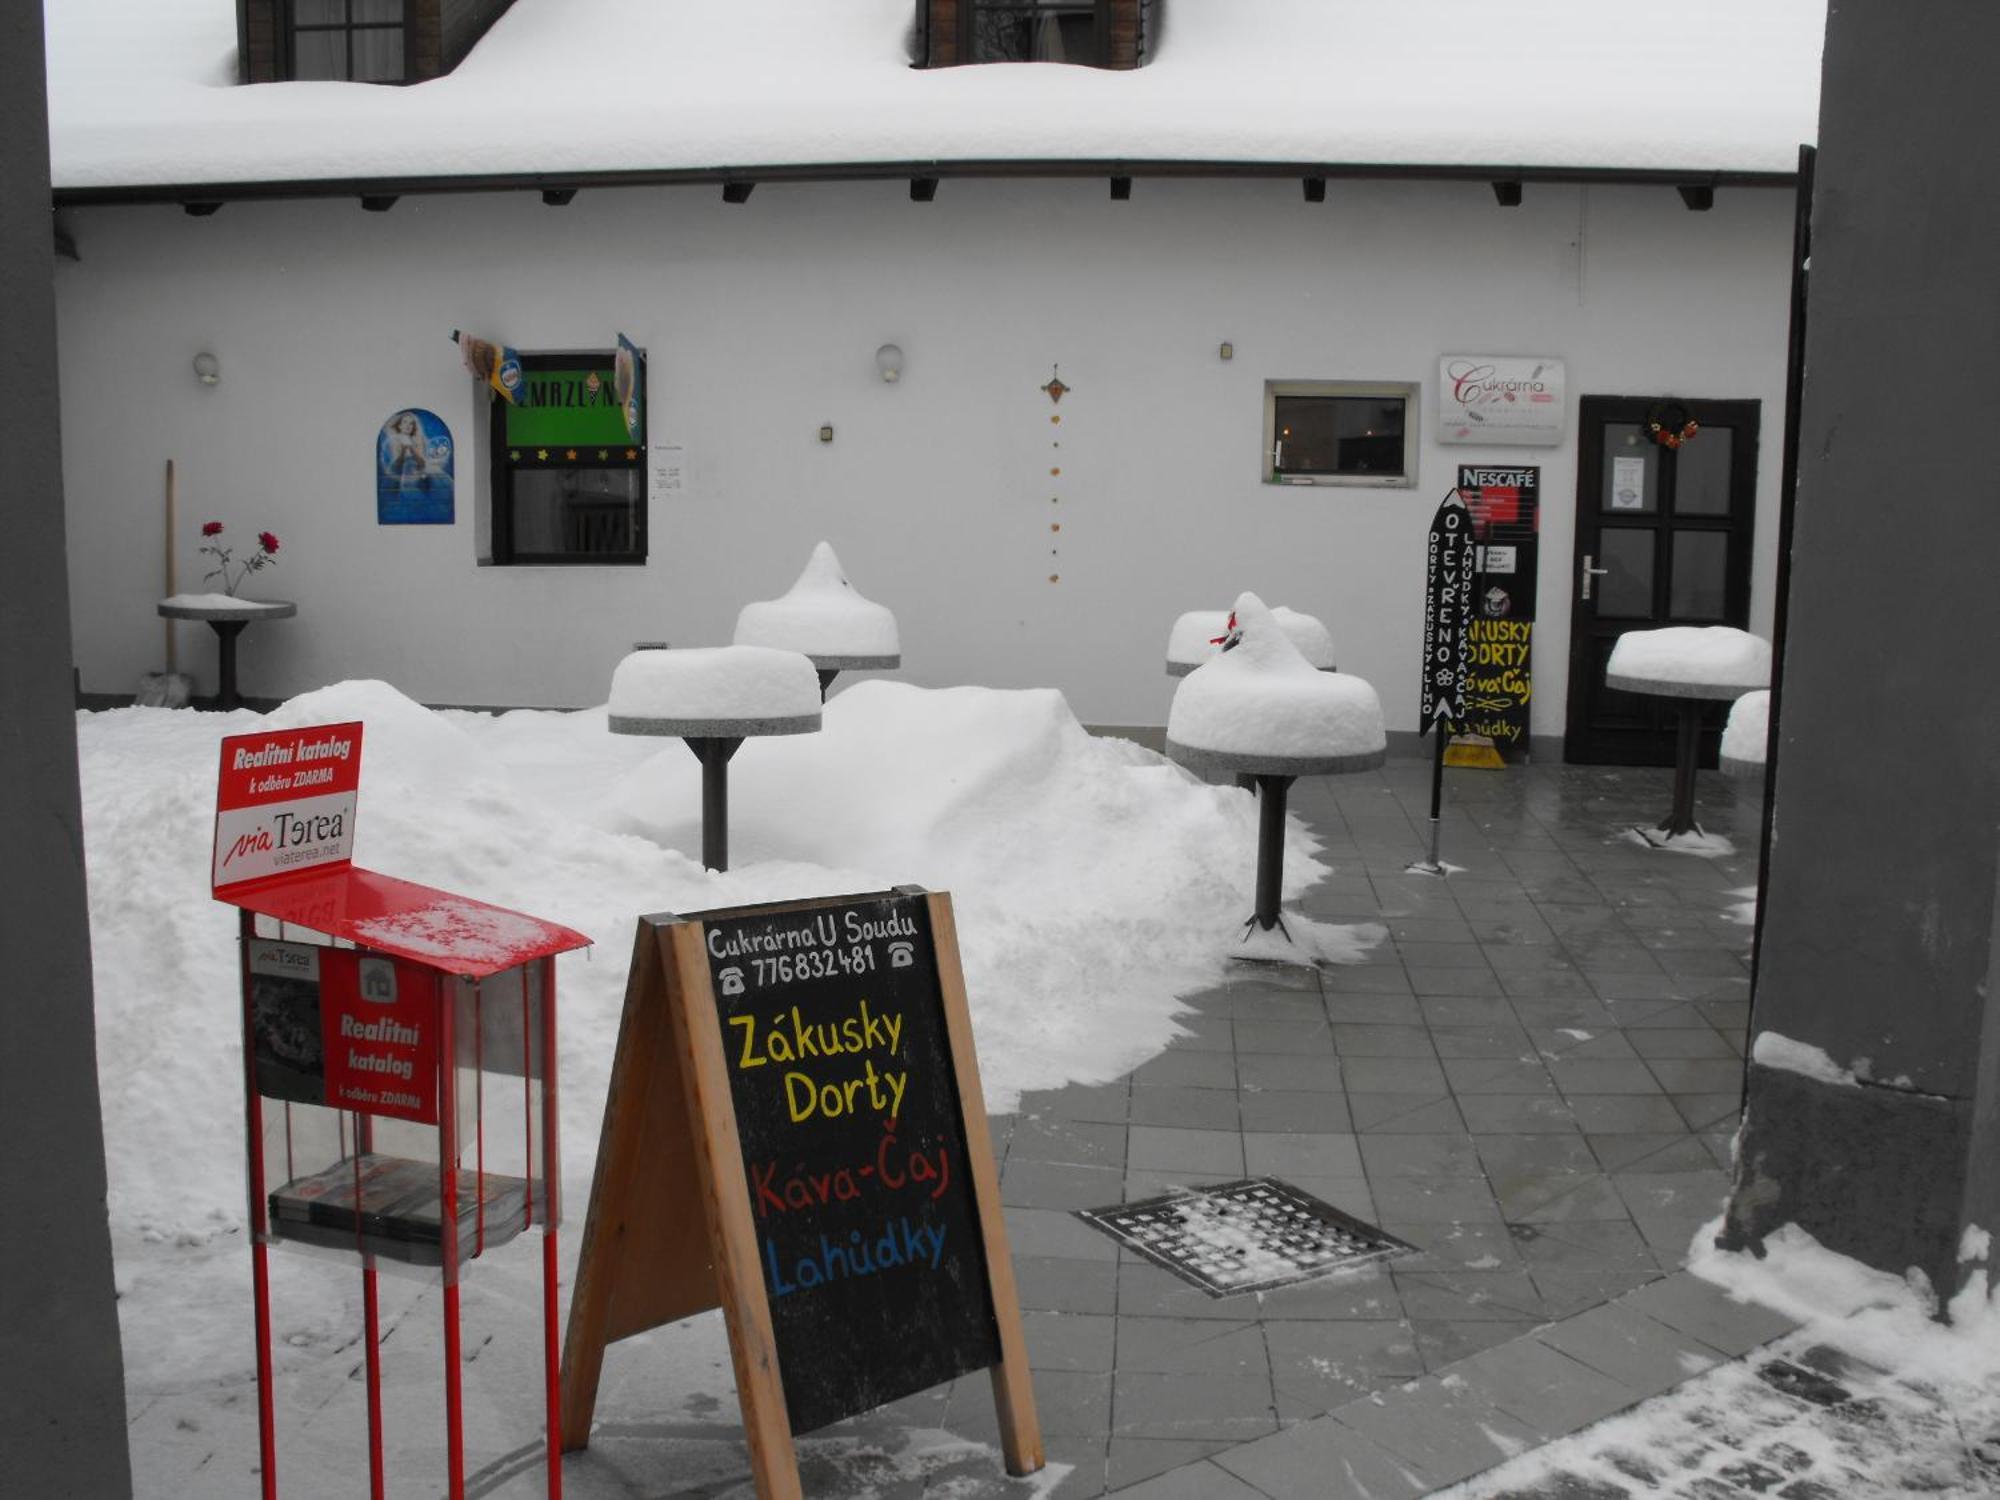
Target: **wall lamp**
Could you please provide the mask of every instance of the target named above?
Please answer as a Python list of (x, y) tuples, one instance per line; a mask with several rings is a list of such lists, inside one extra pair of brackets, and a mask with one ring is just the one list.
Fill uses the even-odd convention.
[(904, 361), (903, 351), (892, 342), (879, 347), (875, 353), (875, 363), (881, 379), (886, 383), (894, 383), (900, 380)]
[(212, 387), (219, 383), (220, 375), (220, 362), (214, 354), (204, 351), (196, 355), (192, 362), (193, 371), (202, 385)]

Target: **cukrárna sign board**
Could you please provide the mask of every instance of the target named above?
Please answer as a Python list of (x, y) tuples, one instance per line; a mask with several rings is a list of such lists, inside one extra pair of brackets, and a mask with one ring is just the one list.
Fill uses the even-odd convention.
[(640, 919), (563, 1356), (564, 1448), (586, 1446), (607, 1345), (720, 1304), (726, 1317), (757, 1492), (765, 1500), (801, 1495), (792, 1438), (981, 1368), (991, 1369), (1006, 1466), (1016, 1475), (1040, 1469), (1043, 1458), (948, 895), (906, 888), (890, 892)]

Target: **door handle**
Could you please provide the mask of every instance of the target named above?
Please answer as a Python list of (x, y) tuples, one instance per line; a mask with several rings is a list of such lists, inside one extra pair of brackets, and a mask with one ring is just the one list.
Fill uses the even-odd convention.
[(1595, 557), (1586, 553), (1582, 559), (1580, 583), (1580, 599), (1588, 602), (1592, 599), (1593, 577), (1608, 575), (1610, 569), (1594, 567)]

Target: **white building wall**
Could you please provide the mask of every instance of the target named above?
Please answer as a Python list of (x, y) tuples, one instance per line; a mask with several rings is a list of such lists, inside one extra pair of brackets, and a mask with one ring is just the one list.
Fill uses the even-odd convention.
[[(201, 587), (194, 529), (205, 518), (281, 536), (280, 565), (249, 591), (298, 600), (299, 618), (245, 633), (243, 690), (275, 697), (347, 677), (382, 677), (424, 702), (577, 706), (603, 701), (613, 664), (633, 639), (726, 643), (741, 603), (783, 592), (817, 539), (832, 540), (858, 588), (898, 612), (909, 681), (1058, 686), (1091, 723), (1162, 724), (1172, 692), (1161, 665), (1168, 624), (1183, 609), (1224, 607), (1243, 588), (1325, 619), (1347, 669), (1377, 685), (1394, 729), (1414, 729), (1426, 527), (1461, 462), (1540, 463), (1545, 497), (1533, 732), (1562, 733), (1580, 394), (1659, 394), (1763, 401), (1752, 628), (1770, 625), (1787, 307), (1790, 193), (1723, 189), (1711, 213), (1689, 213), (1668, 188), (1529, 186), (1522, 207), (1501, 209), (1483, 183), (1330, 183), (1325, 204), (1304, 203), (1295, 181), (1138, 181), (1131, 202), (1109, 202), (1104, 182), (947, 181), (927, 206), (898, 182), (763, 186), (737, 207), (711, 188), (587, 191), (559, 210), (529, 194), (416, 197), (373, 215), (349, 201), (231, 205), (203, 220), (163, 207), (73, 213), (81, 260), (58, 269), (65, 455), (77, 659), (86, 691), (127, 693), (162, 657), (160, 492), (165, 459), (180, 466), (182, 588)], [(621, 330), (649, 352), (651, 437), (686, 444), (687, 489), (650, 498), (651, 557), (644, 568), (498, 568), (477, 563), (487, 482), (484, 402), (458, 365), (454, 327), (532, 351), (610, 346)], [(1413, 380), (1423, 385), (1420, 482), (1411, 490), (1269, 486), (1260, 482), (1264, 380)], [(1443, 447), (1432, 412), (1439, 354), (1554, 354), (1568, 362), (1568, 437), (1555, 449)], [(445, 417), (459, 448), (455, 526), (377, 526), (373, 443), (384, 418), (408, 405)], [(182, 626), (181, 656), (211, 683), (213, 648), (203, 627)], [(882, 384), (872, 354), (885, 341), (906, 351), (903, 381)], [(205, 349), (222, 360), (221, 385), (200, 387), (188, 362)], [(1056, 363), (1072, 392), (1055, 408), (1039, 389)]]

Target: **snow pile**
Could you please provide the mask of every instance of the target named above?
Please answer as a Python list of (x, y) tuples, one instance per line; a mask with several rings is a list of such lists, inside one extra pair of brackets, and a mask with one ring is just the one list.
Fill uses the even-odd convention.
[(184, 609), (252, 611), (285, 608), (285, 603), (259, 600), (219, 593), (203, 593), (199, 594), (177, 593), (159, 601), (165, 606)]
[[(59, 187), (479, 173), (549, 173), (775, 164), (1073, 158), (1604, 167), (1793, 173), (1798, 142), (1815, 139), (1825, 0), (1686, 0), (1663, 27), (1643, 8), (1594, 0), (1543, 0), (1495, 26), (1484, 0), (1367, 7), (1316, 0), (1177, 0), (1145, 66), (1133, 72), (1029, 64), (925, 70), (908, 66), (913, 0), (763, 0), (748, 6), (684, 0), (518, 0), (449, 76), (403, 89), (316, 82), (233, 87), (236, 35), (233, 0), (46, 0), (53, 182)], [(529, 100), (590, 98), (589, 110), (554, 111), (534, 129), (494, 129)]]
[(1621, 831), (1617, 836), (1620, 841), (1646, 848), (1681, 853), (1709, 859), (1721, 859), (1736, 855), (1734, 842), (1726, 836), (1697, 829), (1671, 836), (1650, 828), (1631, 827)]
[(811, 657), (897, 657), (901, 651), (896, 620), (889, 608), (861, 597), (848, 580), (830, 543), (817, 543), (806, 566), (788, 593), (780, 599), (750, 603), (741, 610), (733, 637), (735, 644), (774, 648), (803, 653)]
[(1626, 632), (1618, 638), (1606, 668), (1607, 677), (1637, 679), (1657, 683), (1695, 685), (1748, 690), (1767, 686), (1771, 674), (1770, 644), (1748, 632), (1728, 626), (1676, 627)]
[[(366, 725), (355, 856), (360, 865), (569, 925), (599, 945), (558, 960), (564, 1169), (578, 1216), (588, 1188), (636, 915), (920, 885), (952, 891), (986, 1097), (993, 1110), (1012, 1109), (1022, 1091), (1118, 1077), (1176, 1036), (1174, 996), (1219, 982), (1252, 899), (1256, 805), (1233, 788), (1208, 787), (1135, 744), (1087, 735), (1059, 694), (861, 682), (828, 705), (822, 734), (747, 741), (732, 765), (732, 872), (700, 868), (699, 764), (679, 744), (606, 734), (606, 713), (431, 713), (382, 683), (345, 683), (294, 699), (268, 718), (134, 708), (78, 717), (110, 1200), (130, 1377), (136, 1389), (240, 1377), (251, 1360), (243, 1288), (242, 1063), (235, 913), (208, 896), (219, 738), (256, 729), (359, 719)], [(353, 1324), (346, 1278), (288, 1294), (281, 1361), (339, 1360)], [(1294, 823), (1287, 856), (1288, 896), (1324, 877), (1312, 840)], [(507, 1285), (505, 1258), (481, 1275)]]
[(821, 707), (818, 679), (810, 661), (798, 652), (751, 645), (725, 647), (635, 651), (624, 658), (614, 670), (608, 710), (612, 719), (688, 721), (726, 720), (761, 721), (817, 717)]
[(1167, 727), (1168, 742), (1191, 749), (1285, 758), (1362, 756), (1386, 750), (1380, 703), (1371, 685), (1353, 675), (1321, 673), (1308, 663), (1255, 594), (1244, 593), (1234, 609), (1243, 638), (1235, 648), (1213, 658), (1182, 680), (1174, 696)]
[(1751, 1053), (1753, 1060), (1764, 1067), (1800, 1074), (1828, 1084), (1858, 1087), (1857, 1075), (1852, 1071), (1841, 1067), (1822, 1048), (1765, 1030), (1756, 1036)]
[[(1221, 641), (1228, 631), (1229, 611), (1190, 611), (1178, 617), (1171, 630), (1166, 654), (1169, 664), (1197, 666), (1221, 653)], [(1329, 631), (1318, 618), (1280, 605), (1269, 610), (1272, 619), (1313, 668), (1330, 671), (1336, 667), (1334, 642)]]
[(1720, 757), (1724, 763), (1734, 762), (1749, 767), (1763, 767), (1766, 757), (1770, 693), (1767, 688), (1745, 693), (1733, 703), (1721, 740)]

